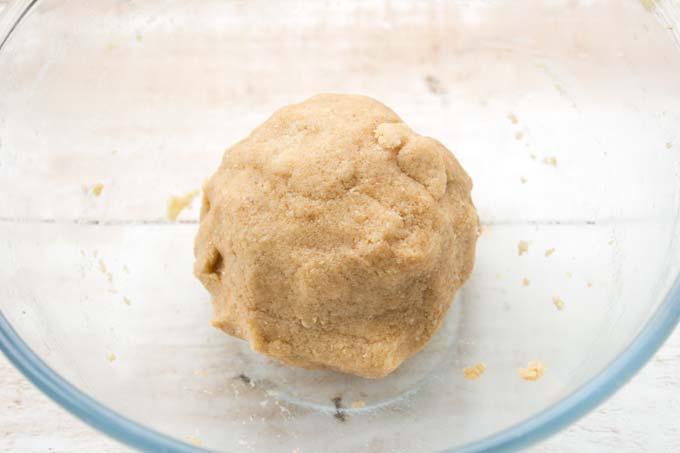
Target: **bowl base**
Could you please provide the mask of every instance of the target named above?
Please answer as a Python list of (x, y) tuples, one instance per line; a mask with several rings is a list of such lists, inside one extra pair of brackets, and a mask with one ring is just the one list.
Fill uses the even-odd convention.
[(460, 305), (456, 299), (440, 328), (427, 346), (421, 351), (407, 360), (394, 372), (382, 379), (368, 379), (328, 370), (307, 370), (283, 365), (262, 355), (250, 352), (243, 364), (244, 370), (238, 377), (245, 382), (262, 390), (282, 401), (309, 409), (334, 413), (336, 417), (342, 417), (345, 412), (356, 411), (365, 411), (384, 407), (400, 401), (416, 392), (438, 370), (450, 364), (455, 358), (456, 352), (455, 343), (459, 320)]

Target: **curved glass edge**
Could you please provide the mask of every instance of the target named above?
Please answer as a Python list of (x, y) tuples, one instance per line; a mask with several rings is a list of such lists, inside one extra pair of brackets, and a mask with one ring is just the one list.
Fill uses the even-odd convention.
[(664, 301), (631, 344), (600, 373), (573, 393), (536, 415), (516, 425), (484, 439), (459, 448), (442, 451), (448, 453), (471, 453), (517, 451), (539, 442), (574, 422), (603, 402), (632, 378), (655, 353), (674, 330), (680, 320), (680, 276), (678, 276)]
[(204, 453), (209, 451), (201, 448), (194, 447), (140, 425), (109, 409), (97, 401), (86, 395), (55, 372), (30, 349), (11, 326), (4, 315), (0, 310), (0, 349), (14, 366), (41, 391), (68, 411), (89, 425), (119, 441), (139, 450), (156, 453), (160, 452), (175, 453)]
[[(680, 320), (680, 277), (678, 277), (664, 302), (629, 347), (598, 375), (572, 394), (535, 416), (488, 438), (459, 448), (444, 451), (448, 453), (469, 453), (515, 451), (536, 443), (572, 423), (605, 400), (630, 379), (652, 356), (672, 332)], [(200, 453), (208, 450), (192, 446), (144, 427), (107, 408), (95, 400), (84, 394), (57, 374), (28, 347), (14, 330), (0, 310), (0, 349), (17, 368), (40, 390), (64, 408), (86, 423), (117, 440), (141, 451), (177, 453)]]
[(9, 39), (15, 29), (22, 20), (28, 13), (38, 0), (26, 0), (24, 3), (16, 2), (5, 5), (5, 8), (0, 10), (0, 32), (6, 28), (8, 31), (2, 35), (0, 35), (0, 51)]
[[(13, 365), (31, 382), (47, 396), (85, 423), (119, 441), (138, 450), (156, 453), (204, 453), (208, 450), (189, 445), (136, 423), (107, 408), (79, 390), (55, 372), (30, 349), (11, 326), (0, 309), (0, 349)], [(19, 24), (31, 11), (39, 0), (17, 0), (8, 4), (0, 13), (0, 50), (5, 45)]]

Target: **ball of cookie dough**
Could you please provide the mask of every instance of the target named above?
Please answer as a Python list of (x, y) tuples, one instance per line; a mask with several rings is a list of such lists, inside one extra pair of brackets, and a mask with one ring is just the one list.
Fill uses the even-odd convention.
[(436, 140), (416, 134), (390, 109), (369, 97), (351, 95), (324, 94), (280, 109), (246, 138), (226, 151), (218, 171), (205, 183), (200, 225), (195, 244), (195, 274), (211, 294), (214, 311), (213, 325), (228, 334), (248, 341), (253, 349), (290, 365), (313, 369), (331, 369), (368, 378), (382, 378), (394, 370), (406, 359), (423, 348), (435, 333), (459, 289), (471, 273), (480, 223), (470, 196), (472, 182), (454, 156)]

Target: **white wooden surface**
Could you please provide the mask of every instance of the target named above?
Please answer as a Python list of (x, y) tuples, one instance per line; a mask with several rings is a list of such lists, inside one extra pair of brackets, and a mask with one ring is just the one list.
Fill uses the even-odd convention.
[[(680, 330), (676, 330), (669, 340), (639, 374), (612, 398), (593, 412), (569, 428), (529, 450), (534, 453), (573, 452), (586, 453), (593, 452), (604, 453), (608, 452), (627, 453), (680, 451), (680, 343)], [(84, 424), (67, 413), (34, 388), (5, 358), (0, 356), (0, 452), (98, 452), (107, 453), (132, 451)]]

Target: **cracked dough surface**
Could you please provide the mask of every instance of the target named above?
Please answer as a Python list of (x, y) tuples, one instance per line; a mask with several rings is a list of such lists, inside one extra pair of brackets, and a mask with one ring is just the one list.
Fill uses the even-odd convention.
[(214, 310), (213, 325), (229, 334), (247, 340), (253, 349), (287, 364), (313, 369), (326, 368), (370, 378), (385, 377), (407, 358), (422, 349), (437, 330), (456, 293), (472, 271), (479, 221), (470, 196), (472, 182), (453, 155), (440, 142), (413, 132), (392, 110), (367, 96), (323, 94), (278, 110), (249, 136), (226, 151), (219, 169), (205, 184), (200, 226), (195, 243), (195, 273), (211, 294)]

